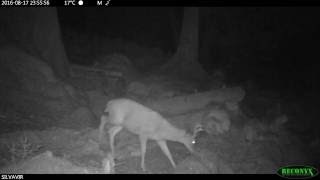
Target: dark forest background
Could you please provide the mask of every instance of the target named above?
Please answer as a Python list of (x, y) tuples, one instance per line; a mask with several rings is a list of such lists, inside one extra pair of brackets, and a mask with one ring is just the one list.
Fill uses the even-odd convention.
[[(316, 20), (320, 17), (319, 7), (201, 7), (199, 11), (199, 60), (205, 70), (209, 73), (221, 68), (227, 72), (229, 80), (233, 82), (242, 82), (250, 79), (256, 84), (264, 88), (301, 94), (317, 89), (317, 82), (319, 63), (319, 57), (318, 53), (320, 36), (319, 35), (320, 22)], [(177, 7), (144, 7), (136, 8), (114, 7), (116, 8), (100, 9), (90, 8), (82, 9), (58, 8), (58, 13), (61, 24), (62, 30), (71, 28), (72, 30), (93, 35), (114, 38), (120, 38), (137, 43), (142, 46), (160, 48), (166, 53), (173, 54), (177, 46), (177, 35), (180, 31), (183, 14), (183, 8)]]

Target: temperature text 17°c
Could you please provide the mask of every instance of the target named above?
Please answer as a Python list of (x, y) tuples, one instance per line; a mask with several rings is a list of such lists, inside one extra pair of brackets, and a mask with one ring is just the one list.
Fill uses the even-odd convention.
[(64, 0), (64, 6), (74, 6), (78, 5), (82, 6), (84, 3), (84, 1), (82, 0)]
[(65, 6), (71, 6), (69, 5), (75, 6), (76, 5), (75, 0), (65, 0), (64, 3)]

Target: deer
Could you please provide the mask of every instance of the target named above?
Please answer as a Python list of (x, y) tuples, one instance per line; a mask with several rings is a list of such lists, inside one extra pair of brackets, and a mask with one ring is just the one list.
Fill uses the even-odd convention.
[(146, 171), (145, 164), (145, 156), (147, 145), (147, 140), (155, 140), (174, 168), (176, 168), (176, 165), (168, 148), (167, 143), (168, 140), (178, 142), (184, 144), (187, 149), (192, 153), (194, 152), (193, 146), (195, 143), (195, 139), (194, 135), (187, 133), (187, 131), (183, 129), (178, 128), (169, 123), (166, 118), (165, 118), (157, 112), (133, 100), (124, 98), (117, 99), (113, 99), (108, 102), (104, 111), (100, 119), (99, 134), (99, 142), (102, 142), (104, 135), (104, 128), (107, 123), (111, 125), (108, 131), (109, 137), (109, 144), (111, 149), (111, 153), (114, 157), (115, 150), (114, 143), (115, 137), (123, 128), (134, 134), (139, 136), (140, 145), (141, 151), (141, 167), (144, 172)]

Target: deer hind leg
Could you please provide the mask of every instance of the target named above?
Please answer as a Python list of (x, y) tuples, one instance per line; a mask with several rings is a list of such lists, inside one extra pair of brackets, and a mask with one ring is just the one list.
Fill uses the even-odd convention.
[(157, 142), (161, 149), (168, 158), (170, 161), (173, 167), (176, 168), (176, 166), (175, 162), (174, 162), (170, 152), (167, 146), (167, 145), (166, 141), (162, 140), (158, 140)]
[(147, 142), (148, 138), (147, 138), (144, 136), (141, 135), (139, 136), (141, 148), (141, 167), (143, 171), (146, 171), (145, 164), (145, 157)]
[(123, 127), (119, 126), (114, 126), (110, 128), (108, 132), (109, 133), (110, 143), (111, 152), (113, 157), (115, 157), (114, 150), (114, 141), (115, 135), (121, 131)]

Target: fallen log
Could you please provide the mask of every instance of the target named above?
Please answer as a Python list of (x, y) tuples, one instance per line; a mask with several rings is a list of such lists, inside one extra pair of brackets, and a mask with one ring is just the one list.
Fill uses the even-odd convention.
[(219, 104), (230, 103), (237, 104), (243, 99), (245, 95), (245, 91), (240, 87), (236, 87), (232, 88), (227, 88), (217, 89), (205, 92), (197, 93), (189, 95), (179, 96), (174, 97), (166, 99), (155, 101), (149, 101), (144, 104), (154, 110), (167, 115), (176, 115), (185, 113), (194, 110), (202, 109), (203, 108), (211, 103), (215, 103)]

